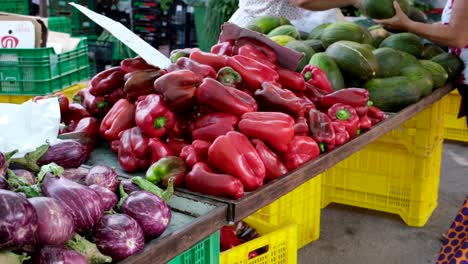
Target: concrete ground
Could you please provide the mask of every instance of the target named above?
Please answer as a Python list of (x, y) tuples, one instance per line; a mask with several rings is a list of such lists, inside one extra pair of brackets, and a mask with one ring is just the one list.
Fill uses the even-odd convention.
[(333, 204), (322, 210), (320, 239), (299, 250), (298, 255), (298, 263), (303, 264), (315, 263), (322, 264), (366, 264), (370, 263), (397, 264), (412, 264), (435, 263), (439, 251), (442, 243), (442, 236), (448, 229), (455, 216), (468, 194), (468, 144), (446, 141), (444, 145), (439, 194), (438, 205), (424, 228), (409, 227), (396, 215), (341, 205)]

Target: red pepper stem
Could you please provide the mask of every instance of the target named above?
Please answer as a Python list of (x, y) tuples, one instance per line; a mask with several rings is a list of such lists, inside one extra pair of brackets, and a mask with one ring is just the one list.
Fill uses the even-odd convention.
[(97, 103), (97, 107), (98, 109), (102, 109), (106, 107), (107, 103), (103, 101), (101, 101)]
[(167, 121), (166, 117), (158, 117), (154, 119), (154, 123), (153, 124), (154, 128), (160, 129), (165, 127), (167, 123)]
[(312, 73), (310, 72), (306, 72), (304, 75), (304, 77), (305, 81), (309, 81), (311, 79), (312, 75)]
[(324, 153), (326, 150), (326, 144), (322, 142), (318, 144), (320, 149), (321, 153)]
[(356, 132), (356, 135), (359, 136), (360, 135), (362, 131), (360, 127)]
[(367, 103), (367, 106), (373, 106), (373, 101), (369, 100)]
[(336, 112), (336, 116), (338, 119), (339, 120), (347, 120), (349, 119), (351, 115), (349, 111), (346, 109), (341, 109)]

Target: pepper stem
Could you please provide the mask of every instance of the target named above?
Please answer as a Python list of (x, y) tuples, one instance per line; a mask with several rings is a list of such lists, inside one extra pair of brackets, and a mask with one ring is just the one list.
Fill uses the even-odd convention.
[(360, 128), (356, 131), (356, 135), (359, 136), (362, 132), (361, 128)]
[(321, 153), (324, 153), (326, 150), (326, 144), (322, 142), (318, 144), (320, 145), (319, 146)]
[(312, 73), (310, 72), (306, 72), (304, 75), (304, 77), (305, 81), (309, 81), (311, 79), (312, 75)]
[(369, 100), (367, 103), (367, 106), (373, 106), (374, 102), (373, 104), (373, 101)]
[(103, 101), (101, 101), (97, 103), (97, 107), (98, 109), (102, 109), (106, 107), (107, 105), (107, 103)]
[(154, 119), (154, 123), (153, 124), (154, 128), (160, 129), (165, 127), (167, 123), (167, 121), (166, 117), (158, 117)]
[(346, 109), (341, 109), (336, 112), (336, 117), (340, 120), (347, 120), (349, 119), (351, 115), (349, 111)]

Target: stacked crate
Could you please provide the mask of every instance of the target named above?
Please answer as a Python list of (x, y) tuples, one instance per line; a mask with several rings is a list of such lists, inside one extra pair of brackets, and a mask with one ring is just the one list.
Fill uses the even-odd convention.
[(161, 45), (167, 44), (169, 33), (169, 28), (170, 18), (169, 11), (166, 11), (161, 8), (158, 1), (140, 0), (132, 1), (132, 12), (133, 28), (133, 32), (141, 37), (141, 38), (154, 47), (157, 48)]
[(17, 14), (25, 15), (29, 15), (30, 11), (29, 9), (30, 5), (28, 0), (0, 0), (0, 12), (12, 13)]
[[(71, 5), (69, 5), (67, 0), (50, 0), (49, 5), (49, 16), (63, 16), (69, 18), (72, 22), (72, 34), (76, 36), (88, 36), (96, 34), (96, 24)], [(95, 1), (87, 0), (75, 0), (76, 3), (87, 7), (93, 11), (95, 7)]]

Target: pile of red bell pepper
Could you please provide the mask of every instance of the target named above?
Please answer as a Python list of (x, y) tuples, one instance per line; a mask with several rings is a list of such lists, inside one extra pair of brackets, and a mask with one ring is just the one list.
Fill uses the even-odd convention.
[(313, 65), (307, 65), (301, 73), (282, 68), (277, 64), (278, 58), (272, 48), (256, 40), (244, 37), (237, 40), (220, 43), (213, 46), (211, 52), (204, 52), (196, 48), (172, 51), (171, 59), (174, 63), (166, 69), (160, 69), (149, 65), (139, 57), (122, 61), (120, 66), (106, 70), (93, 77), (88, 88), (77, 93), (75, 98), (79, 103), (70, 103), (63, 112), (63, 120), (67, 127), (63, 132), (72, 132), (93, 125), (93, 139), (103, 138), (117, 155), (121, 168), (130, 172), (146, 170), (161, 159), (170, 157), (173, 162), (162, 162), (148, 170), (147, 174), (154, 179), (167, 181), (167, 175), (177, 167), (175, 186), (210, 195), (236, 199), (287, 173), (360, 135), (384, 119), (384, 113), (371, 104), (367, 90), (359, 88), (351, 88), (333, 91), (325, 73)]

